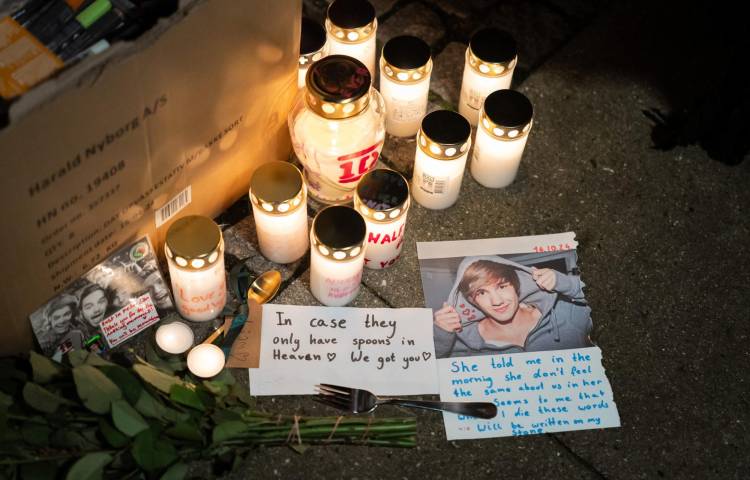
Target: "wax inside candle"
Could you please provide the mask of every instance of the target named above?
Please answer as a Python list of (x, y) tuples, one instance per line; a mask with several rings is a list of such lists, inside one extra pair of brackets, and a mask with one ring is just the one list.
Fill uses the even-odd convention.
[(414, 172), (411, 191), (415, 200), (424, 207), (431, 209), (446, 209), (455, 203), (459, 195), (468, 152), (453, 160), (438, 160), (427, 155), (417, 146), (415, 158)]
[(182, 317), (194, 321), (207, 321), (217, 317), (226, 304), (226, 284), (223, 255), (220, 255), (214, 264), (203, 270), (192, 271), (181, 269), (170, 264), (170, 273), (174, 296), (178, 311)]
[(155, 340), (158, 346), (167, 353), (174, 354), (180, 354), (186, 351), (193, 345), (194, 339), (194, 335), (192, 329), (182, 322), (173, 322), (168, 324), (162, 325), (158, 328), (155, 334)]
[(512, 70), (501, 76), (497, 77), (491, 77), (483, 76), (473, 70), (471, 66), (466, 63), (464, 70), (459, 103), (459, 113), (469, 120), (472, 126), (476, 126), (478, 122), (479, 110), (486, 97), (491, 93), (498, 90), (510, 88), (512, 77)]
[(371, 75), (373, 82), (376, 77), (377, 72), (376, 65), (376, 38), (374, 33), (366, 41), (359, 43), (345, 43), (340, 41), (329, 33), (327, 43), (328, 55), (346, 55), (357, 59), (364, 63)]
[(528, 136), (524, 136), (518, 140), (508, 141), (494, 139), (480, 126), (477, 131), (476, 139), (470, 167), (470, 171), (475, 180), (484, 186), (491, 188), (502, 188), (512, 183), (516, 176)]
[(386, 131), (392, 135), (402, 137), (414, 136), (419, 129), (423, 117), (426, 113), (430, 81), (429, 77), (417, 83), (409, 84), (400, 84), (391, 80), (385, 75), (381, 75), (380, 90), (386, 105)]
[(271, 215), (264, 212), (253, 203), (253, 211), (261, 253), (272, 262), (286, 264), (297, 260), (305, 254), (309, 246), (307, 211), (304, 204), (287, 215)]
[(215, 376), (223, 369), (225, 362), (225, 356), (221, 348), (213, 344), (200, 344), (191, 350), (187, 358), (187, 365), (189, 370), (195, 375), (202, 378), (207, 378)]

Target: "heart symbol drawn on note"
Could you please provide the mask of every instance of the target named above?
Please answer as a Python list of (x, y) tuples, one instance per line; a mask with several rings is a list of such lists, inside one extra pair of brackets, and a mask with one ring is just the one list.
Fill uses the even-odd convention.
[(336, 353), (334, 352), (330, 353), (327, 353), (327, 357), (329, 362), (332, 362), (336, 357)]
[(432, 354), (431, 352), (422, 352), (422, 356), (425, 362), (431, 358)]

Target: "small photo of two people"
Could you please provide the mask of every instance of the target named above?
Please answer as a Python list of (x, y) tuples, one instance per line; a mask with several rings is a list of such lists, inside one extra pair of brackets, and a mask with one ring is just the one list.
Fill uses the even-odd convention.
[(592, 326), (591, 311), (586, 301), (577, 267), (575, 250), (557, 252), (456, 257), (420, 260), (421, 273), (427, 306), (433, 310), (433, 328), (436, 357), (440, 358), (556, 350), (593, 347), (590, 337)]
[(71, 283), (66, 289), (30, 315), (31, 325), (40, 347), (46, 356), (60, 362), (64, 354), (71, 350), (87, 348), (90, 341), (95, 349), (105, 348), (107, 343), (101, 337), (96, 341), (97, 335), (101, 335), (100, 323), (144, 294), (148, 293), (160, 319), (174, 311), (169, 289), (159, 270), (156, 257), (148, 240), (143, 239), (135, 244), (121, 249), (80, 278)]

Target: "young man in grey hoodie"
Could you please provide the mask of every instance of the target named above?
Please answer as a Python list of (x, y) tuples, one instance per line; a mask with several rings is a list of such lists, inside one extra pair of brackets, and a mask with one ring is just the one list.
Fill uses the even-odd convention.
[(437, 358), (477, 355), (557, 350), (592, 346), (589, 336), (592, 326), (590, 311), (582, 292), (583, 284), (578, 276), (566, 275), (551, 269), (529, 268), (497, 256), (467, 257), (459, 266), (457, 278), (447, 302), (434, 315), (434, 339)]

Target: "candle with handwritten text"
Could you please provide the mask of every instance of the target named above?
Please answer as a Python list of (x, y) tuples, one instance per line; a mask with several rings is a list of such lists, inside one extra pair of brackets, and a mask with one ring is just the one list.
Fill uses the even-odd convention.
[(317, 300), (328, 306), (343, 306), (353, 301), (359, 291), (365, 256), (366, 225), (362, 215), (352, 208), (345, 206), (333, 206), (322, 209), (316, 216), (310, 233), (311, 241), (310, 285), (311, 291)]
[(306, 78), (306, 87), (301, 91), (288, 119), (290, 133), (295, 153), (304, 167), (304, 173), (310, 196), (319, 201), (328, 204), (342, 204), (351, 202), (354, 190), (361, 177), (375, 166), (382, 148), (385, 135), (385, 105), (379, 92), (371, 87), (371, 75), (361, 62), (353, 58), (341, 55), (329, 55), (313, 64), (308, 71)]
[(394, 264), (399, 257), (403, 244), (405, 224), (410, 203), (408, 182), (398, 172), (388, 169), (376, 169), (363, 176), (356, 190), (354, 201), (355, 208), (364, 217), (367, 227), (367, 246), (365, 254), (365, 266), (372, 269), (384, 269)]
[(168, 262), (172, 287), (177, 309), (181, 316), (191, 321), (207, 321), (217, 317), (226, 304), (226, 284), (224, 264), (224, 244), (221, 232), (217, 224), (207, 217), (199, 216), (188, 216), (177, 220), (170, 226), (166, 236), (165, 251)]

